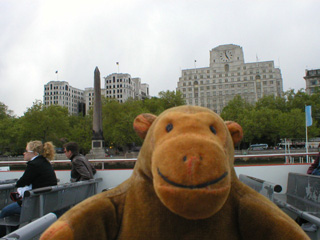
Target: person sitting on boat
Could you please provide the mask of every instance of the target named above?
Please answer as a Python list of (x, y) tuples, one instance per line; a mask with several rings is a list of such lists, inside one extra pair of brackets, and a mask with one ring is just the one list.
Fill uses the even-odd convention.
[(89, 162), (84, 156), (79, 153), (79, 147), (77, 143), (73, 142), (70, 142), (64, 145), (64, 152), (67, 158), (71, 160), (72, 164), (71, 175), (71, 182), (74, 182), (87, 180), (95, 178), (93, 176), (96, 172), (96, 170)]
[[(19, 197), (23, 198), (23, 190), (29, 189), (34, 189), (44, 187), (57, 185), (57, 180), (56, 175), (50, 161), (54, 158), (55, 152), (54, 146), (51, 142), (47, 142), (43, 144), (41, 141), (31, 141), (27, 143), (25, 152), (24, 153), (24, 160), (27, 161), (27, 166), (24, 173), (20, 179), (16, 183), (16, 187), (20, 190), (21, 196)], [(0, 218), (11, 216), (16, 214), (20, 215), (21, 211), (21, 207), (22, 201), (18, 200), (19, 201), (14, 202), (3, 208), (0, 214)], [(6, 235), (6, 226), (0, 226), (0, 237)], [(11, 231), (17, 229), (17, 227), (11, 227)]]
[(319, 143), (318, 148), (319, 153), (318, 155), (311, 165), (310, 166), (307, 171), (307, 174), (318, 175), (320, 175), (319, 159), (320, 153), (320, 145)]

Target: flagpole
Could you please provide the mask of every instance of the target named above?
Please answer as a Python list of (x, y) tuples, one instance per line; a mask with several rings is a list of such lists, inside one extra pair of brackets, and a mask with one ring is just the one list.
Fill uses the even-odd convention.
[(311, 105), (307, 106), (306, 104), (305, 106), (305, 114), (306, 130), (306, 145), (305, 143), (306, 151), (306, 159), (307, 163), (309, 163), (309, 159), (310, 159), (308, 155), (308, 126), (312, 126), (312, 114)]
[[(306, 150), (306, 154), (308, 154), (308, 138), (307, 123), (307, 116), (306, 118), (306, 122), (305, 120), (306, 124), (306, 145), (305, 143)], [(309, 163), (309, 157), (310, 156), (306, 155), (306, 162)]]
[(116, 62), (116, 64), (118, 68), (118, 74), (119, 72), (119, 62)]

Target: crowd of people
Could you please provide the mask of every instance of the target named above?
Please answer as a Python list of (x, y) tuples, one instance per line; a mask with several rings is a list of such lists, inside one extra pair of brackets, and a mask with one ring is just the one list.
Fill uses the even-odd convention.
[[(16, 183), (17, 192), (19, 196), (16, 201), (8, 205), (1, 210), (0, 218), (2, 218), (14, 215), (20, 215), (21, 211), (21, 207), (23, 203), (22, 199), (25, 191), (33, 189), (57, 185), (57, 180), (55, 172), (50, 162), (50, 161), (54, 159), (55, 153), (54, 145), (50, 142), (43, 143), (40, 141), (31, 141), (26, 144), (26, 148), (24, 154), (24, 160), (27, 161), (26, 168), (23, 174)], [(71, 175), (70, 182), (84, 181), (85, 180), (93, 179), (94, 174), (96, 173), (96, 169), (89, 162), (84, 156), (79, 153), (79, 148), (78, 144), (74, 142), (71, 142), (64, 145), (64, 152), (67, 158), (71, 160)], [(1, 225), (0, 226), (0, 237), (6, 236), (6, 227)], [(11, 227), (10, 232), (15, 230), (19, 227)]]

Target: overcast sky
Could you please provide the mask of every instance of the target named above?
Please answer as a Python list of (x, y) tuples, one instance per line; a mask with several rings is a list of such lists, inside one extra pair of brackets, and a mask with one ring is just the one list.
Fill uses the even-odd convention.
[(90, 0), (0, 0), (0, 100), (19, 117), (38, 99), (43, 100), (43, 86), (51, 80), (67, 81), (71, 86), (81, 89), (93, 86), (93, 74), (95, 67), (99, 67), (102, 77), (118, 71), (117, 62), (121, 73), (129, 73), (133, 77), (140, 77), (142, 82), (149, 84), (151, 96), (156, 96), (162, 90), (175, 90), (182, 70), (194, 67), (194, 59), (197, 67), (209, 67), (209, 50), (223, 44), (235, 44), (243, 47), (245, 62), (255, 62), (257, 56), (260, 61), (273, 60), (276, 67), (280, 67), (282, 73), (284, 90), (305, 88), (305, 69), (320, 69), (320, 0), (237, 0), (233, 1), (201, 0), (118, 0), (114, 1)]

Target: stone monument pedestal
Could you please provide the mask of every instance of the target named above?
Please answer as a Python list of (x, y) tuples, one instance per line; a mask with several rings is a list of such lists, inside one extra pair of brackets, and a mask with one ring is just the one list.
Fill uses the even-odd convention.
[(105, 154), (105, 144), (104, 140), (92, 140), (92, 148), (89, 154), (86, 155), (87, 158), (94, 159), (104, 159), (106, 158)]

